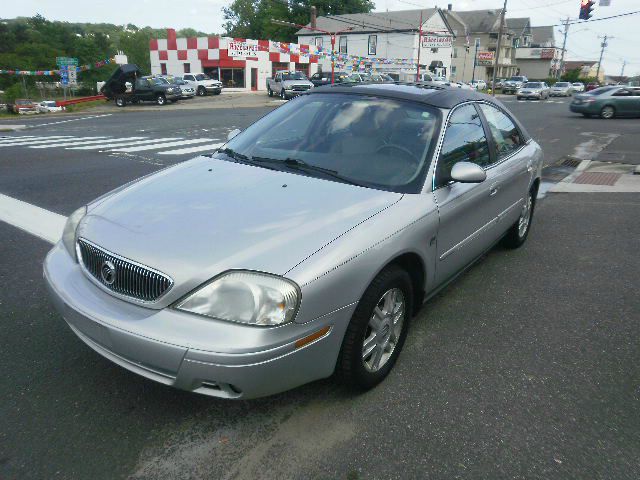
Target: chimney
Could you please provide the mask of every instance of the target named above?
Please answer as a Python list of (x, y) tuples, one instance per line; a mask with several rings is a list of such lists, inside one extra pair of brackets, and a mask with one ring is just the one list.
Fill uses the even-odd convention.
[(447, 9), (449, 10), (447, 11), (452, 11), (452, 9), (453, 5), (450, 3), (449, 2)]
[(317, 26), (317, 20), (316, 22), (317, 16), (317, 11), (315, 6), (311, 6), (310, 9), (310, 25), (312, 28), (316, 28)]

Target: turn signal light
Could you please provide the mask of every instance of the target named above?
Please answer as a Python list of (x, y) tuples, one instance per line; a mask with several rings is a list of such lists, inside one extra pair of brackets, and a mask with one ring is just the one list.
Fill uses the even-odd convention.
[(295, 348), (297, 349), (302, 347), (326, 335), (330, 331), (331, 327), (330, 326), (326, 326), (312, 334), (300, 339), (295, 342)]

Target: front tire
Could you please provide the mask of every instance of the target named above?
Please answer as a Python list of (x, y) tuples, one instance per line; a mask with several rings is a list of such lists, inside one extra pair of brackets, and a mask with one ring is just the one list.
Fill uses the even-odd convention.
[(280, 98), (283, 100), (287, 100), (286, 95), (284, 89), (285, 88), (282, 88), (280, 94)]
[(600, 116), (601, 118), (606, 119), (612, 119), (615, 117), (616, 111), (615, 113), (615, 109), (613, 106), (607, 105), (601, 109)]
[(364, 293), (352, 317), (344, 337), (336, 368), (336, 372), (341, 381), (350, 387), (362, 390), (370, 389), (382, 381), (392, 369), (399, 355), (407, 335), (413, 304), (413, 291), (410, 277), (406, 271), (395, 265), (391, 265), (378, 274)]
[(197, 90), (197, 95), (200, 96), (205, 96), (206, 94), (206, 89), (204, 87), (200, 86)]
[(533, 187), (529, 192), (517, 221), (512, 225), (503, 239), (503, 245), (508, 248), (514, 249), (521, 247), (525, 242), (529, 233), (534, 211), (535, 203), (535, 195), (536, 191)]
[(125, 99), (121, 97), (116, 97), (115, 102), (116, 106), (119, 107), (125, 107), (126, 103)]
[(269, 97), (273, 97), (273, 92), (268, 86), (268, 95)]
[(156, 97), (156, 103), (161, 106), (166, 104), (167, 101), (165, 96), (161, 94)]

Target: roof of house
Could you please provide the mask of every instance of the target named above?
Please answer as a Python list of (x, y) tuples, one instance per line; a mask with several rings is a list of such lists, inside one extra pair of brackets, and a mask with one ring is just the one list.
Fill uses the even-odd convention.
[(532, 47), (550, 47), (555, 46), (554, 27), (550, 26), (539, 26), (537, 27), (532, 27), (531, 30), (532, 37), (531, 42)]
[(508, 29), (514, 32), (514, 34), (519, 35), (530, 34), (531, 32), (530, 18), (526, 17), (522, 17), (520, 18), (506, 18), (505, 21)]
[[(352, 27), (354, 28), (347, 33), (367, 32), (378, 31), (418, 30), (422, 12), (423, 22), (432, 16), (439, 10), (434, 8), (420, 10), (420, 9), (389, 12), (380, 12), (349, 14), (329, 16), (318, 16), (316, 24), (317, 28), (331, 32), (334, 32)], [(302, 28), (295, 34), (300, 35), (311, 35), (319, 33), (307, 28)]]
[(489, 10), (457, 11), (443, 10), (445, 18), (450, 17), (466, 26), (466, 34), (497, 32), (499, 29), (499, 23), (502, 10), (500, 9), (487, 9)]
[(576, 61), (565, 61), (564, 64), (565, 70), (568, 71), (582, 68), (586, 66), (586, 67), (590, 67), (598, 63), (597, 61), (578, 60)]

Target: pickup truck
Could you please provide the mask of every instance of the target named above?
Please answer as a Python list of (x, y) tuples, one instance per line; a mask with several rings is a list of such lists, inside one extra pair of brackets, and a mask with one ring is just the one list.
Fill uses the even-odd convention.
[(32, 100), (28, 99), (17, 99), (8, 105), (9, 111), (18, 114), (34, 114), (38, 113), (36, 105)]
[(191, 73), (189, 74), (183, 74), (182, 78), (188, 85), (193, 87), (198, 96), (204, 96), (210, 93), (218, 96), (222, 90), (222, 82), (212, 79), (205, 74), (201, 73), (195, 74)]
[(524, 76), (513, 76), (505, 81), (502, 86), (502, 94), (516, 94), (523, 85), (528, 82), (528, 78)]
[(159, 105), (165, 105), (168, 101), (173, 102), (181, 98), (182, 92), (178, 85), (169, 84), (164, 80), (157, 78), (141, 76), (139, 68), (133, 64), (126, 64), (118, 67), (109, 79), (101, 89), (101, 93), (105, 95), (108, 99), (113, 99), (118, 107), (123, 107), (128, 103), (138, 103), (142, 101), (153, 101)]
[(282, 99), (287, 100), (301, 93), (305, 92), (314, 87), (313, 83), (309, 81), (305, 74), (301, 72), (277, 72), (272, 79), (267, 79), (267, 90), (270, 97), (277, 95), (281, 97)]

